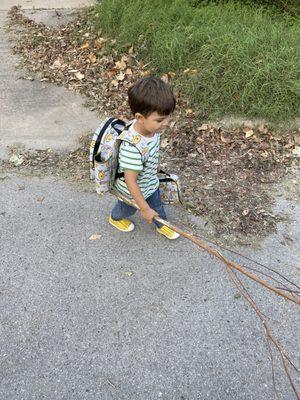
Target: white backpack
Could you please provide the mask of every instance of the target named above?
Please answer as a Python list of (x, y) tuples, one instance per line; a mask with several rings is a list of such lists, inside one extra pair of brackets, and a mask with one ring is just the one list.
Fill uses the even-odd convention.
[(127, 141), (136, 147), (141, 154), (143, 164), (149, 159), (149, 150), (147, 142), (144, 137), (133, 131), (129, 130), (130, 125), (126, 126), (125, 122), (119, 119), (112, 118), (108, 118), (102, 122), (95, 132), (90, 147), (90, 176), (91, 180), (95, 180), (96, 186), (96, 190), (98, 194), (103, 194), (113, 188), (114, 183), (116, 178), (122, 175), (117, 176), (118, 168), (118, 163), (119, 147), (122, 141)]

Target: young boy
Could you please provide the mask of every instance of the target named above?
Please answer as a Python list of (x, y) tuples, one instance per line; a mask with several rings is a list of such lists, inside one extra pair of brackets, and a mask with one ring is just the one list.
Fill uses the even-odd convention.
[[(160, 134), (168, 125), (170, 114), (175, 110), (176, 100), (170, 87), (160, 79), (152, 77), (147, 77), (140, 80), (128, 90), (128, 95), (129, 105), (135, 118), (129, 129), (135, 134), (140, 135), (146, 139), (149, 151), (149, 156), (147, 161), (143, 165), (141, 152), (132, 144), (122, 140), (119, 151), (119, 173), (124, 173), (124, 177), (116, 178), (115, 189), (130, 199), (134, 199), (140, 209), (141, 215), (148, 223), (154, 222), (157, 227), (157, 232), (165, 236), (169, 239), (176, 239), (180, 236), (168, 227), (152, 220), (157, 216), (166, 219), (165, 211), (161, 201), (159, 187), (159, 181), (157, 176), (159, 155)], [(135, 213), (136, 209), (119, 200), (118, 201), (112, 211), (109, 221), (111, 225), (122, 231), (127, 232), (132, 231), (135, 227), (133, 223), (127, 218)]]

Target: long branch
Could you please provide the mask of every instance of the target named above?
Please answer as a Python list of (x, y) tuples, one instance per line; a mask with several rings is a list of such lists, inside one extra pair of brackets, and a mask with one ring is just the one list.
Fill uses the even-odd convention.
[[(155, 220), (160, 223), (167, 226), (181, 235), (194, 243), (211, 254), (225, 263), (229, 267), (234, 269), (238, 271), (252, 280), (258, 283), (267, 288), (271, 291), (284, 298), (300, 306), (300, 297), (292, 296), (288, 293), (271, 285), (265, 281), (248, 271), (243, 267), (237, 263), (229, 260), (223, 255), (220, 252), (209, 246), (204, 242), (192, 234), (188, 233), (166, 221), (156, 216)], [(134, 201), (129, 199), (118, 192), (114, 190), (111, 190), (111, 193), (118, 198), (128, 204), (138, 209), (139, 209), (138, 205)]]

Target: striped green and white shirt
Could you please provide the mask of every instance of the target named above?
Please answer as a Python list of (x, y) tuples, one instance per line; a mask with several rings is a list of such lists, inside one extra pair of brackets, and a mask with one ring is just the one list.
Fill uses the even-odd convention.
[[(123, 172), (126, 170), (131, 170), (139, 172), (137, 179), (137, 182), (145, 199), (152, 195), (159, 187), (159, 181), (157, 175), (158, 162), (159, 158), (160, 134), (156, 134), (147, 140), (149, 149), (149, 157), (146, 163), (142, 164), (142, 157), (140, 151), (133, 145), (123, 140), (119, 149), (119, 172)], [(133, 199), (129, 192), (124, 178), (117, 178), (115, 184), (115, 188), (121, 193), (131, 199)]]

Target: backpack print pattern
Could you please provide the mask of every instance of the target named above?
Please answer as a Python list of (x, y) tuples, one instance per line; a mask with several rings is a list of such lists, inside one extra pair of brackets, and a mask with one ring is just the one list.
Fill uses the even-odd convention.
[(126, 126), (124, 121), (112, 118), (108, 118), (100, 124), (94, 135), (90, 145), (90, 178), (95, 181), (97, 194), (102, 195), (112, 189), (117, 175), (118, 165), (119, 147), (122, 141), (126, 141), (136, 147), (141, 154), (143, 164), (149, 159), (149, 150), (147, 142), (145, 138), (135, 132), (129, 130), (129, 126)]

